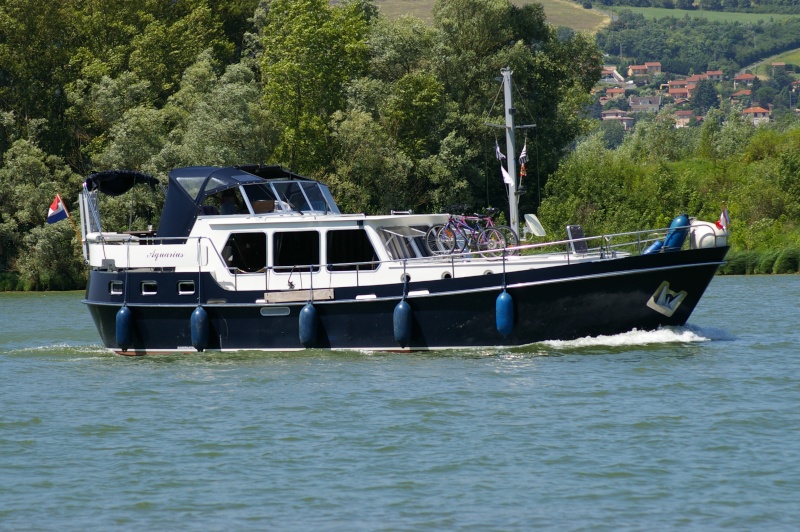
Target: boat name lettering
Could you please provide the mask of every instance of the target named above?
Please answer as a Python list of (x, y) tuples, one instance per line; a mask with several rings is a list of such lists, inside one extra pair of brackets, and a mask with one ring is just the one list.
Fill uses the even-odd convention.
[(162, 258), (183, 258), (183, 253), (179, 252), (159, 252), (155, 250), (146, 255), (147, 257), (155, 259), (155, 261)]

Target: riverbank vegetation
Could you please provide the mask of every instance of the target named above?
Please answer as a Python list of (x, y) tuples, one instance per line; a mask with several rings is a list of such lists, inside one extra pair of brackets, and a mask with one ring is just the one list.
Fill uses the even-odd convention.
[[(798, 171), (790, 148), (796, 136), (792, 120), (757, 130), (726, 115), (678, 133), (662, 116), (643, 122), (618, 148), (607, 147), (606, 134), (591, 133), (597, 122), (590, 118), (591, 91), (600, 76), (602, 57), (593, 36), (548, 24), (541, 4), (512, 5), (504, 0), (450, 0), (434, 3), (432, 25), (410, 17), (384, 18), (369, 0), (348, 0), (332, 5), (325, 0), (198, 0), (158, 1), (90, 0), (36, 3), (31, 0), (7, 0), (0, 9), (0, 215), (0, 289), (77, 289), (85, 283), (79, 241), (69, 221), (46, 225), (47, 207), (59, 192), (75, 218), (79, 184), (89, 172), (113, 168), (145, 171), (165, 182), (169, 169), (179, 166), (261, 162), (282, 165), (328, 183), (345, 211), (382, 213), (397, 209), (425, 212), (441, 210), (454, 203), (502, 207), (508, 202), (494, 150), (501, 131), (485, 124), (503, 122), (500, 84), (495, 80), (503, 66), (513, 69), (517, 124), (536, 124), (525, 139), (530, 159), (520, 211), (537, 213), (553, 230), (562, 232), (565, 219), (605, 231), (638, 229), (655, 222), (664, 225), (679, 212), (715, 219), (722, 200), (727, 200), (736, 225), (735, 247), (745, 253), (797, 245), (797, 208), (791, 196)], [(103, 207), (116, 215), (108, 230), (135, 230), (158, 224), (158, 197), (134, 194), (131, 198), (110, 198)]]
[(774, 123), (755, 127), (742, 116), (737, 107), (724, 110), (711, 109), (702, 125), (675, 129), (675, 120), (668, 110), (639, 121), (634, 132), (617, 147), (611, 147), (612, 130), (602, 128), (581, 140), (549, 180), (539, 214), (552, 232), (570, 223), (581, 223), (588, 234), (607, 233), (623, 228), (667, 227), (674, 216), (682, 212), (707, 221), (718, 220), (725, 200), (732, 220), (730, 261), (722, 273), (792, 273), (798, 271), (797, 257), (800, 246), (800, 118), (789, 113)]

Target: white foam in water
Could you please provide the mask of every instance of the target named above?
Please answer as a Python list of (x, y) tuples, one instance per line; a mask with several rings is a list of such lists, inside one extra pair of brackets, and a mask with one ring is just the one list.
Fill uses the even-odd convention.
[(557, 340), (541, 342), (545, 345), (555, 348), (568, 348), (605, 346), (609, 347), (677, 343), (684, 343), (705, 342), (715, 340), (732, 340), (733, 336), (722, 329), (710, 327), (699, 327), (688, 325), (683, 327), (666, 327), (651, 331), (640, 331), (635, 329), (629, 332), (608, 336), (585, 337), (568, 341)]

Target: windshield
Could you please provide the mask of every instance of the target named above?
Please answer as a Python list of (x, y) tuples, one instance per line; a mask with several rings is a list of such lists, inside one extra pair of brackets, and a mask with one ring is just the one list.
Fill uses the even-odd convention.
[(327, 212), (330, 210), (326, 201), (317, 183), (311, 182), (306, 182), (292, 181), (290, 182), (275, 182), (271, 184), (276, 192), (278, 199), (286, 203), (287, 210), (304, 211), (316, 211)]

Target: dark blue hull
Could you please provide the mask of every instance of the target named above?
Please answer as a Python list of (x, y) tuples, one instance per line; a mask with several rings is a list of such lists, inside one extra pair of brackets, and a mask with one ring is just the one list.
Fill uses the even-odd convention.
[[(496, 302), (503, 289), (503, 274), (447, 279), (409, 284), (408, 291), (427, 294), (410, 296), (410, 332), (407, 343), (397, 332), (394, 321), (395, 309), (402, 298), (403, 285), (343, 288), (335, 288), (333, 300), (314, 301), (313, 338), (301, 342), (301, 312), (307, 301), (278, 304), (254, 303), (264, 292), (231, 292), (221, 289), (210, 276), (194, 274), (201, 295), (157, 294), (109, 294), (112, 280), (138, 287), (141, 282), (156, 279), (160, 286), (174, 286), (192, 276), (170, 272), (148, 273), (91, 271), (85, 300), (105, 346), (121, 353), (117, 340), (117, 313), (124, 303), (130, 310), (130, 343), (126, 355), (178, 351), (192, 352), (191, 316), (199, 302), (207, 313), (207, 350), (286, 350), (315, 348), (397, 350), (404, 349), (419, 350), (492, 346), (516, 346), (547, 340), (616, 334), (636, 329), (645, 330), (685, 324), (724, 259), (728, 247), (649, 255), (507, 273), (505, 280), (513, 324), (507, 337), (497, 331)], [(374, 299), (355, 299), (366, 292), (375, 295)]]

